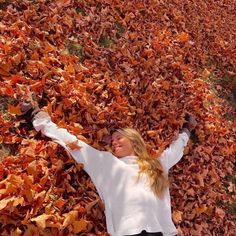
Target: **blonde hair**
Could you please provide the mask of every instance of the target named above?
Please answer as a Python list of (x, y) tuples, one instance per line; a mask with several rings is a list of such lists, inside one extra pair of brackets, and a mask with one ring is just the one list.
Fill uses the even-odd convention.
[(167, 175), (164, 171), (162, 166), (159, 160), (153, 158), (148, 154), (145, 143), (139, 132), (132, 128), (125, 128), (116, 130), (118, 132), (127, 137), (132, 142), (135, 155), (136, 155), (140, 158), (137, 161), (139, 165), (140, 171), (139, 170), (138, 180), (142, 174), (145, 173), (147, 174), (150, 186), (153, 192), (157, 197), (162, 198), (166, 189), (167, 188), (169, 184)]

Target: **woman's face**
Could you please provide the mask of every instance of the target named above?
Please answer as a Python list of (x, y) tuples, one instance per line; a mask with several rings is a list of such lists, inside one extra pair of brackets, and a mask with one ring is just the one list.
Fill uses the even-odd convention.
[(121, 157), (135, 155), (134, 152), (133, 145), (129, 138), (125, 137), (125, 136), (118, 132), (114, 132), (112, 135), (111, 146), (112, 146), (112, 150), (114, 155), (120, 158)]

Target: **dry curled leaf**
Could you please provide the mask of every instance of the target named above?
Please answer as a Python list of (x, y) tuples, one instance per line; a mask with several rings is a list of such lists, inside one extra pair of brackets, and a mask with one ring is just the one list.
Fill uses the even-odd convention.
[(80, 150), (81, 148), (78, 144), (78, 140), (76, 140), (72, 142), (69, 142), (65, 145), (72, 150)]

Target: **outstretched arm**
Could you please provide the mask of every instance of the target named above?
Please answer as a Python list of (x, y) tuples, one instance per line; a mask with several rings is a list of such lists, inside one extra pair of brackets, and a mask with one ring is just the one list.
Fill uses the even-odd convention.
[(186, 146), (190, 137), (191, 131), (196, 128), (197, 123), (195, 119), (191, 116), (190, 117), (189, 115), (188, 120), (184, 125), (182, 130), (177, 139), (171, 143), (169, 147), (165, 150), (164, 151), (159, 158), (159, 159), (162, 164), (164, 169), (165, 169), (167, 173), (169, 169), (177, 163), (179, 162), (183, 155), (184, 149)]
[(163, 167), (166, 171), (166, 172), (173, 166), (181, 159), (183, 155), (184, 149), (186, 146), (189, 139), (189, 134), (185, 132), (181, 132), (183, 133), (180, 133), (177, 139), (171, 143), (169, 147), (165, 150), (163, 152), (159, 158), (160, 162), (162, 163)]
[[(39, 131), (46, 136), (52, 139), (58, 143), (66, 149), (77, 162), (84, 164), (84, 168), (90, 176), (100, 172), (105, 162), (109, 165), (109, 164), (114, 158), (114, 156), (108, 152), (98, 150), (90, 146), (82, 141), (77, 139), (75, 135), (70, 134), (67, 130), (63, 128), (59, 128), (56, 124), (52, 122), (50, 117), (47, 112), (40, 111), (34, 116), (33, 121), (33, 125), (36, 130)], [(67, 143), (77, 142), (79, 147), (72, 150)]]

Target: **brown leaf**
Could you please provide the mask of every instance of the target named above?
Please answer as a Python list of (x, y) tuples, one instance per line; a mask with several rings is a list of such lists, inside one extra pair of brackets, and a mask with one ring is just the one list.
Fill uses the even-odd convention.
[(72, 150), (80, 150), (81, 148), (78, 144), (78, 140), (74, 140), (76, 141), (66, 143), (66, 146)]

